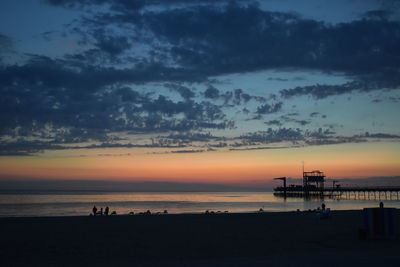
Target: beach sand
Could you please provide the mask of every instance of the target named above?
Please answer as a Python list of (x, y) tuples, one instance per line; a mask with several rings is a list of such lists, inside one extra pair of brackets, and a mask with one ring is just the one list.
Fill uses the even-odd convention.
[(396, 210), (395, 217), (396, 238), (391, 239), (363, 240), (359, 239), (359, 228), (363, 226), (362, 211), (333, 211), (330, 218), (323, 220), (317, 219), (315, 213), (307, 212), (228, 214), (203, 215), (205, 214), (112, 216), (106, 217), (53, 217), (31, 218), (0, 218), (0, 266), (268, 266), (400, 266), (399, 211)]

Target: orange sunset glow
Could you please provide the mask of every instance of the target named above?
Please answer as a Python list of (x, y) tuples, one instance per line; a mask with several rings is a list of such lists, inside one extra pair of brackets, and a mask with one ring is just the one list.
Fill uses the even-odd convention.
[(286, 176), (291, 177), (300, 177), (304, 160), (306, 169), (321, 169), (331, 178), (358, 178), (380, 176), (394, 176), (400, 172), (400, 143), (370, 143), (368, 144), (347, 144), (331, 146), (306, 147), (300, 148), (241, 151), (228, 151), (206, 152), (201, 153), (149, 154), (139, 150), (121, 149), (107, 150), (107, 156), (101, 149), (57, 152), (47, 152), (40, 156), (23, 158), (17, 157), (2, 158), (0, 162), (0, 175), (4, 178), (10, 177), (40, 179), (77, 179), (123, 181), (163, 181), (178, 182), (235, 183), (245, 184), (260, 183), (268, 183), (274, 177)]

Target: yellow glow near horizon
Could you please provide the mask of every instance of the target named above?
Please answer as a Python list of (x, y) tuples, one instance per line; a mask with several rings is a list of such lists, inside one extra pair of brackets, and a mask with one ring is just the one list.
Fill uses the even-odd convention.
[[(275, 176), (301, 177), (302, 161), (304, 161), (306, 170), (323, 170), (329, 178), (388, 176), (395, 176), (400, 175), (400, 143), (392, 142), (378, 142), (374, 143), (344, 144), (284, 149), (237, 151), (220, 151), (197, 153), (176, 153), (162, 154), (160, 149), (104, 149), (48, 151), (40, 155), (27, 157), (0, 157), (0, 176), (4, 178), (10, 177), (56, 179), (122, 180), (129, 181), (161, 181), (184, 182), (227, 183), (241, 183), (246, 184), (269, 180)], [(149, 150), (160, 154), (148, 154)]]

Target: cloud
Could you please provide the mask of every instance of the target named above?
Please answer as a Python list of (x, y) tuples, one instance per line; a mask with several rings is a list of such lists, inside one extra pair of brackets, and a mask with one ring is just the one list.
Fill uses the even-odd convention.
[(330, 96), (343, 94), (351, 92), (357, 89), (358, 84), (354, 82), (350, 82), (342, 85), (316, 85), (300, 87), (296, 87), (292, 89), (284, 89), (280, 91), (282, 97), (286, 98), (290, 98), (295, 96), (310, 95), (317, 99), (322, 99)]
[(220, 96), (219, 94), (219, 90), (216, 88), (212, 86), (209, 86), (204, 92), (204, 96), (207, 98), (214, 99), (218, 98)]
[[(183, 101), (174, 101), (161, 94), (155, 97), (149, 94), (134, 90), (126, 84), (134, 83), (145, 78), (147, 70), (131, 69), (122, 69), (99, 67), (92, 67), (65, 60), (57, 60), (44, 57), (34, 56), (26, 65), (3, 66), (0, 71), (0, 92), (2, 96), (0, 100), (0, 135), (12, 138), (34, 139), (38, 140), (35, 146), (22, 142), (18, 142), (21, 146), (26, 145), (24, 152), (29, 154), (42, 151), (46, 149), (55, 149), (57, 144), (92, 142), (109, 142), (116, 139), (111, 133), (116, 133), (127, 131), (133, 133), (153, 133), (173, 131), (200, 131), (204, 129), (228, 129), (234, 127), (234, 122), (228, 119), (220, 107), (207, 101), (197, 102), (191, 99), (192, 95), (187, 87), (172, 87), (185, 96)], [(1, 147), (5, 154), (16, 153), (21, 154), (20, 147), (16, 146)], [(51, 140), (44, 145), (40, 139)]]
[(244, 102), (245, 103), (250, 102), (248, 101), (253, 100), (257, 102), (265, 102), (267, 98), (260, 96), (251, 95), (247, 93), (246, 93), (241, 89), (235, 89), (231, 91), (226, 91), (222, 94), (218, 89), (211, 85), (204, 91), (204, 97), (210, 99), (216, 100), (221, 99), (224, 101), (224, 105), (227, 106), (231, 106), (240, 105)]
[(3, 53), (7, 53), (12, 51), (14, 45), (13, 42), (12, 38), (9, 37), (0, 33), (0, 57)]
[(0, 156), (31, 156), (36, 154), (41, 153), (45, 150), (50, 149), (58, 150), (60, 149), (64, 149), (64, 147), (51, 142), (41, 141), (35, 140), (37, 141), (28, 141), (22, 139), (12, 142), (0, 141)]
[(302, 126), (304, 126), (311, 123), (311, 121), (309, 120), (304, 120), (291, 118), (294, 116), (298, 116), (298, 113), (289, 113), (291, 114), (284, 115), (280, 117), (281, 120), (285, 122), (293, 122), (298, 124)]
[[(50, 5), (63, 7), (68, 8), (90, 8), (94, 6), (109, 5), (111, 10), (122, 12), (135, 12), (145, 7), (152, 6), (166, 6), (176, 4), (205, 4), (203, 3), (211, 4), (226, 3), (232, 0), (130, 0), (126, 1), (116, 0), (44, 0), (44, 2)], [(241, 0), (244, 2), (250, 2), (250, 0)]]
[[(147, 65), (159, 65), (158, 69), (149, 70), (154, 74), (148, 80), (181, 80), (192, 81), (223, 74), (287, 67), (318, 69), (326, 71), (342, 71), (356, 80), (340, 85), (318, 85), (282, 90), (281, 95), (286, 98), (302, 95), (311, 95), (318, 100), (329, 96), (347, 93), (355, 90), (364, 92), (386, 88), (397, 88), (400, 84), (399, 66), (400, 50), (394, 49), (400, 42), (400, 38), (397, 34), (400, 28), (399, 22), (382, 19), (378, 20), (367, 17), (361, 20), (334, 25), (328, 25), (321, 22), (304, 19), (294, 14), (266, 11), (253, 4), (242, 4), (232, 1), (224, 5), (200, 5), (203, 1), (190, 1), (191, 5), (181, 1), (112, 1), (78, 0), (74, 1), (48, 0), (49, 4), (63, 6), (108, 4), (111, 9), (118, 10), (118, 13), (98, 13), (84, 20), (78, 29), (86, 35), (97, 48), (75, 56), (89, 62), (102, 57), (96, 56), (100, 50), (106, 53), (113, 59), (131, 46), (128, 37), (140, 45), (145, 44), (152, 51), (147, 58)], [(146, 5), (166, 3), (182, 3), (179, 8), (169, 9), (161, 8), (156, 12), (145, 10), (140, 13), (132, 12)], [(205, 93), (207, 98), (214, 99), (218, 97), (217, 89), (208, 88)], [(104, 29), (104, 25), (118, 27), (124, 34)], [(160, 66), (156, 59), (172, 63)], [(249, 95), (243, 94), (242, 100), (248, 101)], [(160, 78), (156, 73), (164, 73)]]
[(371, 133), (367, 132), (363, 135), (358, 135), (361, 137), (371, 138), (386, 139), (396, 139), (400, 138), (400, 135), (391, 134), (383, 133)]
[(96, 40), (95, 45), (101, 50), (113, 56), (119, 55), (128, 49), (131, 48), (131, 44), (126, 36), (116, 36), (111, 33), (112, 34), (107, 34), (104, 30), (100, 29), (95, 31), (96, 32), (92, 35), (94, 36)]
[[(387, 20), (383, 17), (376, 19), (379, 12), (371, 13), (363, 19), (346, 23), (331, 25), (303, 18), (293, 13), (263, 11), (257, 4), (247, 2), (198, 0), (187, 1), (171, 0), (130, 1), (104, 0), (45, 0), (47, 4), (60, 7), (85, 9), (85, 16), (64, 30), (68, 37), (80, 38), (78, 43), (82, 45), (75, 53), (56, 58), (37, 55), (24, 55), (30, 59), (19, 64), (0, 65), (0, 136), (13, 139), (38, 139), (36, 146), (24, 143), (28, 148), (24, 150), (16, 145), (23, 145), (23, 140), (15, 141), (15, 146), (3, 147), (5, 153), (28, 153), (56, 148), (60, 144), (90, 142), (112, 143), (111, 133), (129, 132), (133, 135), (138, 133), (171, 134), (180, 131), (187, 133), (186, 138), (170, 138), (185, 145), (193, 141), (206, 131), (233, 129), (236, 122), (224, 111), (230, 107), (247, 104), (246, 109), (242, 106), (236, 109), (249, 113), (249, 107), (259, 101), (254, 118), (261, 119), (262, 115), (278, 113), (283, 110), (285, 99), (301, 96), (310, 96), (317, 99), (354, 92), (369, 92), (375, 90), (398, 89), (400, 84), (400, 49), (399, 22)], [(270, 98), (255, 96), (244, 89), (235, 87), (229, 90), (220, 90), (209, 84), (214, 76), (279, 68), (307, 69), (342, 73), (352, 80), (340, 85), (319, 84), (285, 89)], [(293, 141), (320, 138), (326, 142), (330, 138), (313, 136), (286, 127), (280, 131), (239, 138), (240, 142), (252, 142), (259, 137), (271, 141)], [(312, 121), (298, 118), (281, 117), (264, 123), (268, 125), (282, 126), (284, 122), (293, 122), (305, 127)], [(155, 83), (177, 93), (181, 96), (180, 100), (169, 97), (164, 91), (150, 92), (140, 85)], [(0, 34), (0, 51), (12, 47), (11, 39)], [(200, 82), (210, 86), (202, 93), (183, 85), (192, 84)], [(164, 4), (177, 4), (174, 8), (165, 8)], [(268, 78), (278, 81), (287, 82), (282, 78)], [(198, 142), (217, 141), (204, 139)], [(310, 113), (311, 119), (318, 114)], [(39, 139), (50, 143), (40, 143)]]
[[(155, 1), (77, 0), (73, 1), (57, 0), (46, 0), (48, 4), (59, 6), (79, 6), (104, 5), (117, 12), (98, 12), (86, 17), (77, 28), (95, 40), (94, 45), (105, 51), (122, 51), (116, 43), (128, 46), (126, 36), (138, 43), (150, 46), (152, 53), (172, 62), (171, 66), (179, 66), (182, 70), (189, 70), (197, 76), (207, 77), (230, 73), (236, 73), (285, 67), (316, 69), (331, 71), (342, 71), (349, 75), (364, 75), (379, 72), (389, 72), (398, 68), (400, 51), (394, 49), (400, 40), (397, 33), (400, 28), (399, 22), (382, 19), (377, 20), (368, 16), (360, 20), (333, 25), (303, 18), (292, 13), (274, 12), (263, 10), (254, 2), (222, 1), (214, 5), (215, 1)], [(146, 5), (162, 5), (166, 3), (181, 3), (177, 8), (159, 8), (156, 12), (145, 9), (140, 12), (135, 12)], [(105, 35), (104, 27), (118, 27), (125, 34)]]
[(263, 122), (267, 125), (272, 126), (281, 126), (282, 124), (282, 122), (278, 120), (270, 120), (266, 122)]
[(366, 12), (362, 15), (363, 18), (371, 20), (388, 20), (389, 18), (392, 14), (393, 13), (388, 10), (379, 9), (375, 10), (371, 10)]
[(278, 78), (280, 77), (276, 78), (269, 77), (267, 80), (270, 81), (279, 81), (286, 82), (290, 80), (286, 78)]
[(233, 151), (244, 151), (261, 150), (267, 150), (278, 149), (282, 149), (293, 148), (293, 146), (281, 146), (279, 147), (252, 147), (248, 148), (250, 147), (244, 148), (231, 148), (228, 150)]
[(198, 153), (205, 152), (205, 150), (175, 150), (171, 151), (171, 153)]
[(244, 144), (249, 145), (275, 143), (286, 141), (299, 141), (304, 139), (301, 129), (283, 128), (274, 130), (270, 128), (266, 131), (262, 131), (250, 133), (245, 134), (240, 136), (240, 138)]
[(188, 100), (194, 97), (195, 97), (195, 93), (190, 89), (187, 87), (183, 86), (179, 84), (171, 83), (165, 83), (164, 85), (165, 87), (171, 89), (169, 90), (175, 91), (179, 93), (183, 99)]
[(103, 157), (118, 157), (129, 156), (132, 154), (128, 153), (120, 154), (122, 153), (118, 154), (107, 153), (105, 154), (99, 154), (96, 156)]
[(400, 89), (400, 69), (396, 70), (385, 71), (378, 73), (373, 74), (365, 75), (358, 77), (356, 81), (348, 82), (343, 84), (337, 85), (322, 85), (318, 84), (309, 86), (297, 87), (290, 89), (284, 89), (280, 91), (281, 96), (285, 98), (292, 98), (290, 97), (309, 95), (316, 99), (323, 99), (332, 96), (345, 94), (353, 92), (367, 92), (376, 90), (389, 89)]
[(111, 7), (111, 9), (118, 10), (123, 10), (127, 11), (132, 10), (138, 10), (143, 7), (145, 6), (145, 0), (120, 1), (116, 0), (44, 0), (44, 2), (50, 5), (57, 6), (59, 6), (67, 8), (83, 8), (92, 6), (97, 5), (102, 5), (109, 4)]
[(283, 147), (296, 147), (308, 145), (326, 145), (348, 143), (354, 143), (367, 142), (370, 140), (374, 140), (374, 141), (382, 139), (400, 140), (400, 135), (381, 133), (367, 133), (349, 136), (334, 135), (337, 134), (329, 129), (319, 128), (315, 130), (304, 130), (297, 128), (296, 129), (290, 128), (284, 128), (274, 129), (270, 128), (266, 131), (262, 131), (247, 133), (238, 138), (239, 142), (235, 142), (232, 146), (233, 148), (244, 147), (249, 150), (254, 149), (271, 149), (283, 146), (276, 146), (263, 148), (262, 145), (266, 144), (291, 142), (291, 145)]
[(256, 113), (261, 115), (262, 114), (269, 114), (278, 112), (282, 109), (283, 103), (284, 102), (280, 102), (276, 103), (270, 104), (265, 104), (258, 107)]
[(389, 99), (391, 102), (395, 102), (396, 103), (400, 102), (400, 97), (389, 97)]
[(167, 136), (166, 137), (166, 138), (171, 139), (173, 139), (181, 141), (187, 141), (192, 142), (197, 141), (204, 142), (204, 141), (208, 142), (212, 140), (218, 140), (219, 138), (214, 136), (209, 133), (188, 132), (187, 132), (185, 133), (172, 133)]

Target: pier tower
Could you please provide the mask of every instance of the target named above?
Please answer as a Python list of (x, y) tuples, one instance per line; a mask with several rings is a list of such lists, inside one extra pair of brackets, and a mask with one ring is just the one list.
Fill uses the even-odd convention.
[(319, 170), (315, 170), (310, 172), (304, 172), (303, 170), (303, 189), (306, 194), (310, 191), (318, 191), (323, 192), (324, 190), (325, 174)]

